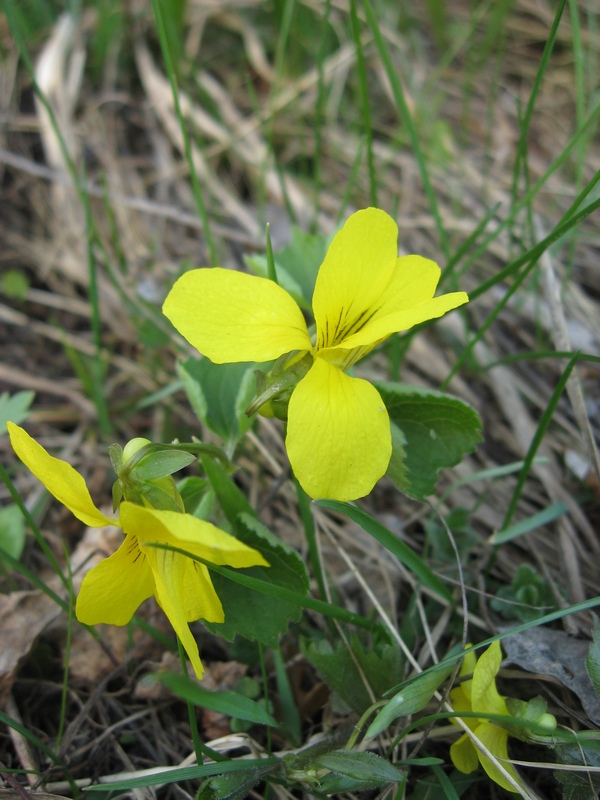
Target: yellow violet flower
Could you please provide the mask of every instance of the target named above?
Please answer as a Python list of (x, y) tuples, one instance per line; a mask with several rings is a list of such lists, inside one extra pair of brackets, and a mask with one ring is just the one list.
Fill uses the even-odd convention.
[(464, 291), (433, 297), (441, 272), (434, 262), (417, 255), (398, 257), (398, 227), (392, 218), (380, 209), (368, 208), (352, 215), (333, 240), (318, 273), (312, 303), (317, 333), (313, 344), (303, 314), (294, 299), (282, 287), (267, 279), (221, 268), (196, 269), (179, 277), (164, 303), (163, 312), (190, 343), (215, 363), (270, 361), (293, 351), (312, 355), (312, 365), (293, 390), (289, 404), (286, 446), (291, 465), (303, 489), (312, 497), (352, 500), (366, 495), (386, 472), (392, 453), (390, 421), (380, 394), (368, 381), (348, 376), (344, 372), (396, 331), (405, 331), (421, 322), (438, 317), (469, 301)]
[(204, 673), (197, 644), (187, 623), (202, 618), (210, 622), (224, 622), (224, 612), (206, 567), (178, 553), (151, 546), (156, 543), (183, 549), (214, 564), (242, 568), (268, 564), (261, 554), (213, 525), (188, 514), (150, 508), (125, 501), (120, 504), (117, 518), (106, 517), (95, 505), (82, 476), (69, 464), (52, 456), (20, 427), (8, 421), (7, 426), (13, 448), (28, 469), (44, 484), (48, 491), (88, 527), (120, 526), (126, 538), (115, 553), (90, 570), (84, 578), (76, 601), (76, 614), (79, 621), (88, 625), (103, 623), (121, 626), (128, 623), (141, 603), (153, 595), (169, 619), (187, 654), (198, 678)]
[[(483, 718), (464, 718), (463, 720), (493, 756), (500, 760), (504, 768), (518, 784), (522, 786), (522, 781), (514, 768), (508, 761), (507, 741), (509, 732), (484, 716), (492, 714), (510, 717), (505, 700), (497, 691), (495, 680), (500, 668), (502, 657), (500, 643), (496, 641), (477, 659), (475, 652), (466, 652), (460, 674), (465, 675), (472, 673), (472, 678), (463, 682), (460, 686), (450, 692), (450, 700), (455, 711), (481, 713)], [(451, 760), (458, 770), (467, 774), (473, 772), (480, 764), (491, 779), (509, 792), (515, 792), (515, 789), (490, 759), (475, 747), (469, 735), (465, 734), (450, 747)]]

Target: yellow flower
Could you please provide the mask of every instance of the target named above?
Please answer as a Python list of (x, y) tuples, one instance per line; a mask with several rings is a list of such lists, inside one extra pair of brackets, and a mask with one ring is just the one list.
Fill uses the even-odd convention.
[(289, 404), (286, 443), (290, 463), (301, 486), (312, 497), (352, 500), (367, 495), (388, 467), (392, 449), (390, 424), (387, 410), (377, 390), (368, 381), (348, 376), (344, 372), (394, 332), (404, 331), (426, 320), (436, 318), (469, 300), (464, 291), (433, 297), (441, 273), (434, 261), (415, 255), (397, 258), (397, 225), (389, 215), (379, 209), (369, 208), (353, 214), (333, 240), (318, 273), (312, 302), (317, 334), (313, 344), (303, 315), (292, 296), (271, 280), (220, 268), (191, 270), (179, 278), (166, 299), (163, 311), (180, 333), (204, 355), (217, 364), (245, 361), (266, 362), (293, 351), (312, 355), (312, 365), (293, 390)]
[[(509, 735), (507, 730), (485, 717), (489, 715), (500, 715), (510, 717), (505, 700), (497, 691), (495, 680), (499, 670), (502, 658), (500, 643), (496, 641), (477, 659), (474, 652), (466, 652), (460, 675), (472, 674), (472, 678), (463, 682), (460, 686), (450, 692), (450, 700), (455, 711), (481, 713), (483, 718), (467, 718), (463, 720), (492, 755), (501, 761), (503, 767), (520, 786), (521, 780), (513, 766), (508, 761), (507, 739)], [(451, 760), (458, 770), (467, 774), (474, 771), (480, 764), (491, 779), (509, 792), (516, 792), (514, 788), (495, 765), (492, 760), (476, 748), (468, 734), (465, 734), (450, 747)]]
[(79, 621), (88, 625), (102, 624), (127, 625), (141, 603), (153, 594), (169, 619), (189, 658), (197, 677), (201, 678), (203, 671), (197, 644), (187, 623), (202, 618), (210, 622), (224, 622), (224, 612), (206, 567), (178, 553), (152, 546), (156, 543), (183, 549), (214, 564), (242, 568), (268, 564), (260, 553), (209, 523), (188, 514), (146, 507), (125, 501), (120, 504), (118, 518), (107, 517), (95, 506), (82, 476), (69, 464), (52, 456), (20, 427), (8, 421), (7, 426), (13, 448), (22, 461), (56, 499), (65, 505), (77, 518), (90, 527), (118, 526), (122, 528), (125, 538), (117, 551), (88, 572), (84, 578), (76, 603), (76, 614)]

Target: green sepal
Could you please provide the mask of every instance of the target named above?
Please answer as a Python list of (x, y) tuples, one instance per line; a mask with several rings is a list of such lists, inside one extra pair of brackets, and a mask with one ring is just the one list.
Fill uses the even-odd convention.
[(140, 462), (136, 465), (133, 471), (136, 477), (144, 481), (152, 480), (168, 476), (184, 468), (195, 461), (197, 457), (196, 455), (183, 451), (168, 449), (162, 449), (150, 453), (142, 458)]
[(150, 482), (146, 482), (141, 485), (141, 494), (151, 507), (158, 510), (165, 510), (170, 511), (183, 512), (184, 508), (173, 481), (173, 491), (168, 490)]

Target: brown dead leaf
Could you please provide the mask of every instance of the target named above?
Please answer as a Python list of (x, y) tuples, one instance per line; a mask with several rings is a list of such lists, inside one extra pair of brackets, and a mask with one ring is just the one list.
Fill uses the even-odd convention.
[[(63, 615), (63, 611), (55, 601), (41, 590), (15, 592), (0, 596), (0, 640), (2, 644), (0, 651), (0, 705), (4, 705), (5, 698), (12, 686), (21, 665), (31, 651), (38, 637)], [(121, 534), (114, 526), (101, 529), (87, 529), (72, 557), (73, 582), (76, 593), (86, 572), (105, 557), (116, 550), (122, 538)], [(65, 600), (66, 594), (58, 577), (54, 576), (46, 582), (49, 588)], [(78, 625), (74, 627), (74, 645), (80, 637), (90, 638), (88, 633)]]

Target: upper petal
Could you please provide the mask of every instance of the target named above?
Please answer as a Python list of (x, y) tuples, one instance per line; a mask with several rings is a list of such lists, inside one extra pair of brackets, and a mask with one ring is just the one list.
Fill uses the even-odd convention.
[(203, 268), (184, 273), (174, 284), (163, 305), (163, 312), (182, 335), (196, 348), (215, 363), (227, 363), (248, 361), (265, 362), (293, 350), (311, 350), (311, 344), (302, 312), (291, 296), (283, 289), (271, 280), (221, 268)]
[(471, 696), (473, 711), (488, 714), (509, 715), (504, 698), (498, 693), (495, 680), (501, 666), (502, 656), (500, 643), (496, 640), (479, 657), (473, 672)]
[(380, 302), (393, 275), (397, 254), (397, 225), (389, 215), (379, 209), (367, 208), (352, 215), (334, 238), (318, 273), (313, 298), (313, 308), (317, 329), (317, 349), (335, 346), (363, 325)]
[(351, 378), (318, 356), (312, 367), (293, 392), (289, 406), (286, 445), (291, 465), (298, 480), (309, 496), (349, 501), (367, 495), (388, 467), (392, 449), (389, 416), (379, 394), (371, 384), (361, 379)]
[(141, 552), (136, 536), (128, 535), (118, 550), (87, 573), (83, 580), (77, 599), (76, 614), (79, 621), (87, 625), (104, 624), (123, 625), (128, 623), (141, 603), (154, 594), (155, 586), (151, 570), (145, 555)]
[(135, 532), (141, 544), (148, 542), (159, 542), (180, 548), (217, 565), (227, 565), (237, 568), (243, 568), (260, 565), (270, 566), (260, 552), (221, 530), (212, 524), (188, 514), (139, 506), (128, 502), (123, 502), (120, 507), (121, 525), (126, 532)]
[(430, 260), (417, 255), (411, 255), (396, 259), (396, 265), (393, 276), (384, 294), (372, 307), (370, 316), (357, 331), (339, 343), (338, 347), (348, 349), (361, 347), (376, 343), (394, 333), (407, 330), (419, 323), (442, 316), (448, 311), (468, 302), (468, 295), (463, 292), (450, 293), (437, 297), (433, 297), (441, 272), (437, 264)]
[(99, 511), (93, 502), (83, 478), (70, 464), (52, 456), (20, 427), (11, 422), (6, 423), (13, 449), (26, 466), (44, 485), (49, 492), (72, 512), (77, 518), (90, 527), (99, 527), (118, 524), (115, 520), (107, 517)]

